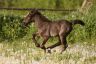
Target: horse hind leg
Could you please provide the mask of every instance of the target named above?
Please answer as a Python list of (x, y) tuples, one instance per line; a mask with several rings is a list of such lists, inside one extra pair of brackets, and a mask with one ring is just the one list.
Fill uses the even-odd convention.
[(66, 50), (66, 49), (68, 46), (66, 39), (66, 36), (62, 36), (62, 34), (60, 37), (62, 48), (61, 52), (59, 53), (61, 53)]
[(52, 45), (46, 48), (48, 49), (48, 48), (52, 49), (62, 44), (60, 42), (56, 42), (58, 43)]
[(52, 45), (46, 48), (48, 49), (46, 51), (49, 53), (51, 53), (51, 49), (52, 49), (62, 44), (60, 42), (56, 42), (58, 43)]
[(61, 45), (60, 39), (59, 37), (59, 42), (56, 43), (48, 47), (47, 46), (48, 53), (51, 53), (51, 49), (52, 49), (60, 45)]

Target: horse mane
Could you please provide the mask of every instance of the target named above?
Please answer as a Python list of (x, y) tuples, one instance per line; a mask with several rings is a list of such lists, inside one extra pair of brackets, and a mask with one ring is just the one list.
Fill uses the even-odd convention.
[(51, 21), (38, 11), (37, 14), (38, 15), (39, 15), (42, 20), (46, 22), (51, 22)]

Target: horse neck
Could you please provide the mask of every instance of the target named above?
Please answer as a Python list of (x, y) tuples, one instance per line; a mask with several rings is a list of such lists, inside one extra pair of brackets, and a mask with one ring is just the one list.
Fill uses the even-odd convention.
[(50, 21), (48, 19), (41, 15), (36, 15), (34, 21), (35, 19), (35, 24), (37, 27), (38, 28), (42, 28), (43, 25), (48, 21)]

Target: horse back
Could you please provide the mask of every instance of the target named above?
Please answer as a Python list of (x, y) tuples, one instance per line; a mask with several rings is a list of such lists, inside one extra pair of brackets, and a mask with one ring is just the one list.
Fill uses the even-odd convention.
[(50, 35), (53, 36), (63, 35), (66, 34), (72, 30), (72, 26), (70, 22), (63, 20), (62, 20), (58, 22), (52, 22), (50, 28)]

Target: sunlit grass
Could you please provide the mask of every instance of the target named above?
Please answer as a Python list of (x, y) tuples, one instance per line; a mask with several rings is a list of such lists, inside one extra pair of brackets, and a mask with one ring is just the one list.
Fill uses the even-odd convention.
[[(51, 20), (66, 19), (70, 20), (79, 19), (83, 20), (85, 24), (86, 25), (82, 28), (80, 25), (74, 26), (73, 30), (70, 35), (69, 35), (67, 39), (68, 41), (69, 47), (62, 53), (64, 54), (60, 54), (60, 47), (58, 47), (52, 50), (52, 54), (44, 53), (44, 51), (40, 49), (35, 47), (34, 43), (31, 40), (33, 31), (34, 33), (36, 29), (35, 27), (34, 29), (34, 24), (29, 26), (31, 27), (27, 29), (25, 29), (21, 28), (20, 23), (17, 23), (23, 21), (21, 17), (17, 16), (7, 16), (1, 15), (0, 18), (1, 21), (0, 26), (1, 26), (0, 29), (1, 30), (0, 33), (0, 64), (96, 64), (96, 20), (96, 11), (93, 10), (96, 9), (95, 5), (89, 12), (88, 14), (84, 15), (78, 12), (73, 12), (69, 14), (65, 15), (64, 16), (63, 12), (58, 13), (56, 12), (47, 12), (41, 13), (47, 17)], [(45, 44), (48, 46), (57, 42), (57, 39), (51, 39), (47, 42), (50, 44)], [(11, 41), (10, 43), (10, 39), (14, 39)], [(2, 40), (3, 38), (4, 40), (4, 41)], [(56, 52), (54, 51), (55, 49), (56, 51)], [(26, 36), (24, 35), (27, 34)], [(12, 19), (13, 17), (13, 21)], [(22, 38), (21, 36), (22, 34)], [(23, 39), (24, 38), (26, 39)], [(38, 41), (39, 43), (39, 40)]]
[[(11, 43), (6, 42), (0, 43), (0, 64), (95, 64), (96, 62), (96, 47), (95, 43), (93, 44), (89, 44), (86, 42), (81, 43), (83, 44), (77, 43), (73, 44), (69, 44), (69, 46), (66, 51), (63, 52), (63, 54), (60, 54), (60, 47), (58, 47), (52, 50), (52, 54), (44, 53), (44, 51), (35, 47), (35, 46), (31, 41), (27, 42), (29, 41), (15, 41)], [(53, 51), (56, 50), (56, 52)]]

